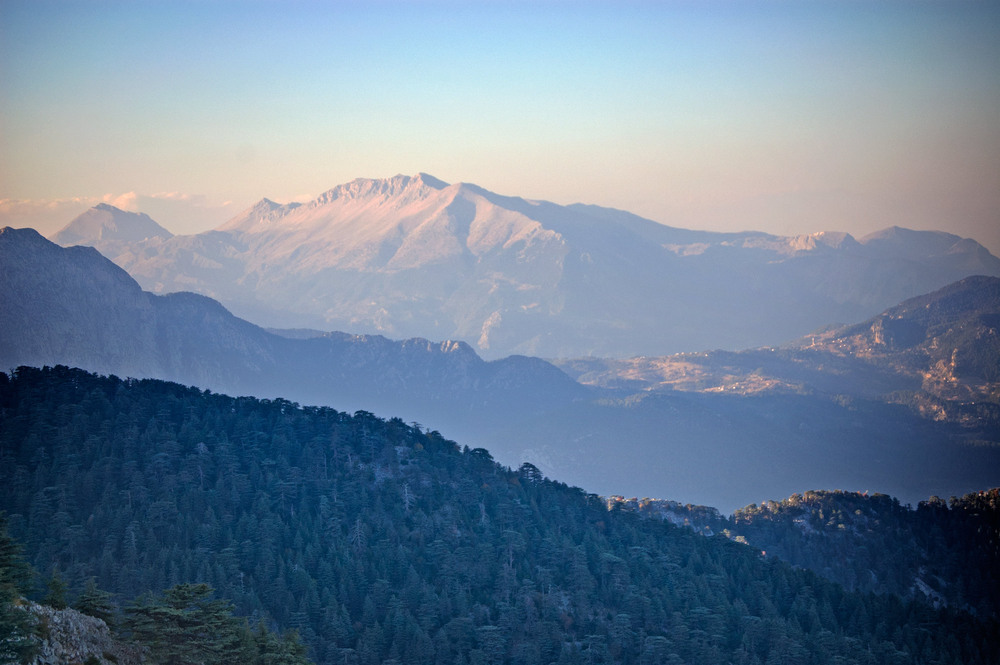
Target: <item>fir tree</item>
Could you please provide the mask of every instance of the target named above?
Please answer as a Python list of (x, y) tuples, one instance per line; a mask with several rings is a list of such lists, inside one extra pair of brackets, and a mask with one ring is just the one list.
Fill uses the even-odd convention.
[(144, 598), (126, 610), (125, 627), (130, 630), (134, 640), (149, 647), (152, 662), (158, 665), (185, 665), (192, 663), (232, 664), (244, 663), (249, 660), (241, 647), (240, 624), (231, 614), (232, 605), (228, 601), (212, 599), (213, 589), (206, 584), (185, 584), (177, 585), (165, 591), (160, 598)]
[(102, 620), (111, 627), (114, 623), (115, 607), (113, 603), (111, 594), (98, 588), (94, 578), (88, 578), (84, 588), (75, 601), (73, 608), (82, 613)]
[(37, 642), (33, 639), (35, 628), (31, 615), (23, 608), (21, 597), (30, 587), (32, 579), (32, 570), (23, 558), (19, 544), (8, 536), (6, 516), (0, 512), (0, 663), (25, 662), (37, 651)]

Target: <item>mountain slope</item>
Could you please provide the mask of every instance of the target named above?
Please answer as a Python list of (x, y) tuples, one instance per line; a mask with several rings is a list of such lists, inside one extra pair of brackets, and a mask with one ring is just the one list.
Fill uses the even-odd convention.
[(415, 420), (461, 422), (512, 411), (528, 413), (577, 398), (588, 392), (551, 365), (537, 359), (516, 357), (486, 363), (467, 345), (453, 341), (436, 344), (418, 338), (397, 342), (378, 336), (356, 336), (338, 333), (297, 340), (275, 335), (237, 318), (212, 299), (186, 292), (159, 296), (142, 291), (129, 275), (89, 247), (60, 248), (31, 230), (0, 229), (0, 276), (5, 286), (0, 292), (0, 368), (67, 364), (104, 373), (143, 378), (163, 378), (218, 391), (272, 397), (283, 395), (297, 400), (396, 415)]
[(102, 203), (79, 215), (52, 237), (53, 242), (65, 246), (81, 244), (88, 245), (100, 244), (104, 247), (140, 242), (152, 239), (165, 240), (172, 237), (171, 233), (151, 219), (148, 215), (124, 211), (108, 204)]
[(994, 624), (891, 596), (853, 594), (812, 574), (763, 557), (751, 548), (621, 511), (608, 511), (597, 497), (546, 479), (529, 465), (515, 471), (498, 466), (485, 451), (469, 449), (400, 422), (275, 401), (236, 399), (158, 381), (122, 381), (62, 368), (0, 374), (0, 504), (32, 562), (78, 579), (96, 576), (101, 585), (128, 597), (175, 582), (198, 581), (213, 585), (245, 615), (257, 614), (300, 629), (318, 663), (466, 663), (523, 664), (606, 662), (634, 663), (831, 662), (996, 662), (1000, 652)]
[(934, 380), (928, 375), (944, 372), (948, 375), (937, 379), (941, 383), (963, 384), (969, 392), (976, 386), (1000, 382), (1000, 279), (976, 275), (934, 292), (908, 300), (863, 323), (816, 336), (809, 344), (843, 354), (849, 354), (897, 367), (902, 371), (925, 376), (925, 380)]
[(89, 248), (60, 248), (27, 229), (0, 232), (0, 271), (7, 288), (0, 290), (0, 309), (15, 315), (0, 318), (0, 368), (65, 364), (123, 376), (163, 378), (231, 394), (277, 397), (417, 421), (477, 447), (487, 447), (498, 460), (514, 467), (527, 459), (551, 476), (606, 494), (669, 496), (730, 511), (766, 496), (788, 495), (806, 488), (874, 489), (914, 502), (933, 494), (952, 495), (1000, 485), (1000, 447), (978, 443), (1000, 441), (995, 432), (970, 432), (949, 422), (929, 422), (903, 407), (868, 398), (834, 399), (822, 394), (767, 394), (745, 397), (723, 394), (641, 393), (584, 387), (545, 361), (518, 356), (485, 363), (466, 343), (421, 340), (392, 341), (383, 337), (330, 333), (289, 338), (271, 334), (231, 315), (219, 303), (188, 293), (157, 296), (144, 292), (121, 270)]
[(585, 384), (607, 387), (626, 387), (632, 390), (676, 390), (749, 394), (768, 391), (852, 396), (909, 404), (930, 419), (956, 421), (974, 427), (1000, 425), (1000, 277), (974, 276), (906, 301), (862, 323), (821, 331), (777, 348), (637, 358), (622, 360), (593, 358), (556, 361), (559, 366)]
[(829, 322), (862, 320), (891, 305), (975, 273), (1000, 276), (1000, 260), (973, 241), (944, 233), (893, 229), (858, 240), (839, 232), (784, 238), (760, 233), (711, 233), (672, 228), (620, 211), (580, 204), (568, 206), (499, 195), (472, 184), (448, 184), (425, 174), (376, 180), (361, 179), (333, 188), (309, 203), (280, 205), (265, 199), (215, 230), (203, 234), (129, 243), (128, 247), (95, 239), (87, 240), (131, 273), (145, 289), (159, 293), (191, 289), (219, 300), (237, 314), (271, 328), (299, 327), (464, 340), (492, 359), (514, 353), (550, 357), (655, 355), (712, 348), (747, 348), (794, 338)]

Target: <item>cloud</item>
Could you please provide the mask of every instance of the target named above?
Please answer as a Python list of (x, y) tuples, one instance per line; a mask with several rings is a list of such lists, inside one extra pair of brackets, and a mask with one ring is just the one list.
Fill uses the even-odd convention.
[(136, 206), (138, 196), (134, 191), (119, 195), (109, 194), (105, 194), (102, 200), (103, 202), (123, 210), (134, 212), (140, 212)]

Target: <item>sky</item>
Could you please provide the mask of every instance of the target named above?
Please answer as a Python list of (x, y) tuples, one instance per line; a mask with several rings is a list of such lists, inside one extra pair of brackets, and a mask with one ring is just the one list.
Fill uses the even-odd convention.
[(0, 0), (0, 225), (31, 226), (50, 235), (80, 212), (101, 201), (147, 213), (176, 234), (211, 229), (262, 198), (304, 201), (354, 178), (426, 172), (448, 182), (471, 182), (498, 193), (565, 204), (582, 202), (624, 209), (675, 227), (735, 231), (752, 229), (787, 235), (829, 230), (862, 235), (889, 226), (943, 230), (974, 238), (1000, 256), (1000, 1), (602, 2), (374, 2), (88, 1)]

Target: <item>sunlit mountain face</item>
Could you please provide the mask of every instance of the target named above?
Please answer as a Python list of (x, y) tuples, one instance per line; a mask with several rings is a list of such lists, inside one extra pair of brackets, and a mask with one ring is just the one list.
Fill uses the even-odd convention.
[(361, 179), (339, 186), (308, 202), (281, 205), (265, 199), (215, 230), (197, 235), (169, 237), (139, 218), (118, 213), (114, 233), (94, 223), (97, 211), (86, 213), (53, 238), (63, 244), (90, 244), (120, 265), (151, 292), (195, 291), (217, 299), (239, 316), (271, 328), (306, 328), (466, 341), (487, 359), (516, 354), (556, 357), (657, 355), (719, 348), (733, 350), (780, 343), (829, 324), (863, 320), (896, 303), (973, 274), (1000, 275), (1000, 261), (975, 241), (944, 233), (893, 228), (859, 239), (841, 232), (784, 237), (758, 233), (714, 233), (668, 227), (622, 211), (586, 205), (563, 205), (498, 195), (472, 184), (448, 184), (425, 174), (376, 180)]

